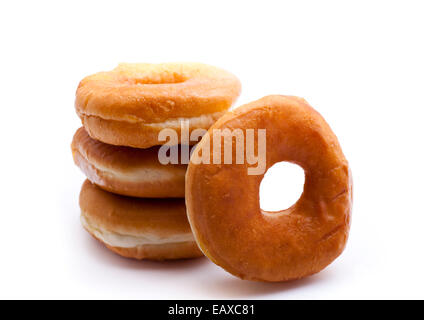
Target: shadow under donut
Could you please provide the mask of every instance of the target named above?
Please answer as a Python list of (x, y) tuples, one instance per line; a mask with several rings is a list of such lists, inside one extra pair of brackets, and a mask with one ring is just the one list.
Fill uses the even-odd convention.
[(101, 243), (89, 235), (87, 234), (86, 240), (87, 244), (86, 248), (94, 259), (100, 260), (106, 264), (117, 268), (139, 270), (168, 271), (188, 272), (194, 268), (198, 268), (207, 263), (207, 259), (205, 257), (201, 257), (188, 259), (166, 260), (162, 261), (140, 260), (122, 257), (106, 248), (104, 244)]
[(242, 280), (235, 277), (223, 277), (211, 279), (209, 278), (210, 281), (203, 283), (204, 287), (213, 294), (224, 295), (229, 298), (240, 298), (252, 296), (264, 296), (276, 293), (281, 293), (287, 291), (295, 290), (303, 287), (308, 286), (324, 281), (327, 276), (327, 272), (322, 272), (302, 279), (283, 282), (265, 282)]

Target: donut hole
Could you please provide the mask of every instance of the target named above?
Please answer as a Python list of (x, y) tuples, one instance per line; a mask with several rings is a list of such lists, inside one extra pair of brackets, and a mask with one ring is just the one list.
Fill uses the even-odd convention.
[(268, 169), (260, 185), (259, 196), (261, 210), (268, 212), (276, 212), (288, 209), (295, 204), (302, 194), (305, 181), (305, 174), (303, 169), (299, 166), (295, 164), (287, 162), (278, 162)]
[(132, 79), (133, 83), (137, 85), (160, 84), (173, 84), (185, 82), (187, 79), (184, 75), (177, 73), (176, 73), (170, 72), (172, 73), (152, 74), (140, 77), (135, 77)]
[(177, 68), (175, 66), (148, 64), (142, 64), (122, 63), (115, 68), (113, 72), (118, 77), (117, 82), (121, 82), (125, 85), (137, 85), (174, 84), (184, 82), (188, 80), (188, 74), (183, 71), (181, 67)]

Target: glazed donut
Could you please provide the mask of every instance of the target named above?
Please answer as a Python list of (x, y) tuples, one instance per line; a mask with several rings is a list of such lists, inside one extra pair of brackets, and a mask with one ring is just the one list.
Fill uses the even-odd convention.
[(184, 199), (144, 199), (120, 196), (104, 191), (87, 180), (83, 184), (80, 195), (81, 221), (84, 228), (95, 238), (101, 242), (108, 248), (121, 256), (138, 259), (162, 260), (201, 257), (202, 255), (195, 242), (187, 220)]
[(240, 93), (241, 87), (239, 80), (229, 72), (207, 65), (196, 63), (166, 63), (162, 64), (121, 64), (112, 71), (96, 73), (83, 79), (77, 88), (75, 106), (85, 128), (91, 137), (109, 144), (143, 148), (166, 143), (158, 139), (159, 132), (165, 128), (174, 129), (178, 134), (181, 143), (181, 121), (189, 120), (190, 132), (196, 129), (208, 129), (233, 103)]
[[(336, 137), (321, 115), (300, 98), (287, 96), (268, 96), (229, 112), (215, 123), (197, 146), (191, 158), (186, 176), (186, 202), (189, 221), (197, 242), (203, 253), (218, 265), (234, 275), (244, 279), (266, 281), (285, 281), (304, 277), (319, 272), (339, 256), (344, 249), (350, 227), (352, 196), (352, 185), (349, 167)], [(259, 188), (264, 175), (247, 175), (248, 164), (211, 164), (199, 163), (197, 148), (202, 148), (213, 129), (256, 129), (266, 129), (266, 170), (277, 162), (286, 161), (294, 163), (302, 167), (305, 173), (304, 190), (299, 200), (289, 209), (278, 212), (266, 212), (260, 209)], [(235, 152), (234, 142), (231, 149)]]
[(149, 198), (175, 198), (184, 197), (186, 165), (180, 164), (170, 164), (164, 165), (159, 162), (158, 157), (158, 147), (154, 147), (146, 149), (138, 149), (134, 148), (109, 145), (96, 140), (92, 139), (83, 128), (79, 128), (75, 134), (71, 145), (74, 162), (85, 174), (91, 182), (108, 191), (122, 195)]

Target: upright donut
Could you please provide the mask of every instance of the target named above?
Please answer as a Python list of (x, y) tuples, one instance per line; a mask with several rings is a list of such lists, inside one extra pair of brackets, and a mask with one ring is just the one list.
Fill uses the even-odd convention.
[[(300, 98), (285, 96), (268, 96), (238, 108), (219, 119), (209, 130), (210, 135), (214, 129), (241, 129), (244, 133), (248, 129), (266, 129), (266, 170), (277, 162), (286, 161), (297, 164), (305, 170), (305, 183), (303, 192), (299, 200), (289, 209), (278, 212), (266, 212), (260, 209), (259, 187), (264, 175), (249, 175), (247, 170), (250, 165), (245, 162), (241, 164), (211, 164), (199, 163), (198, 148), (202, 149), (208, 142), (208, 134), (203, 137), (192, 156), (186, 176), (186, 202), (188, 217), (197, 242), (204, 254), (217, 264), (229, 272), (243, 279), (267, 281), (284, 281), (301, 278), (320, 271), (341, 254), (347, 241), (350, 225), (352, 197), (352, 182), (349, 167), (336, 137), (321, 115)], [(235, 144), (232, 144), (232, 152), (236, 153)]]
[(229, 72), (207, 65), (196, 63), (165, 63), (161, 64), (121, 64), (110, 72), (100, 72), (87, 77), (80, 82), (76, 94), (75, 108), (85, 128), (91, 137), (108, 144), (144, 148), (166, 143), (158, 139), (159, 132), (165, 128), (174, 129), (178, 134), (181, 143), (181, 120), (189, 120), (190, 132), (196, 129), (208, 129), (232, 104), (240, 94), (241, 86), (239, 80)]

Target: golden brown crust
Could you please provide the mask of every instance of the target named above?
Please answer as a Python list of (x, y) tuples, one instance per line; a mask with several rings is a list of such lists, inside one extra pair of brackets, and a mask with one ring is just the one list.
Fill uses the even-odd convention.
[[(78, 86), (75, 104), (76, 110), (88, 132), (94, 138), (110, 144), (121, 145), (143, 148), (165, 143), (157, 140), (157, 133), (161, 130), (160, 126), (150, 126), (172, 119), (189, 119), (226, 111), (235, 101), (240, 94), (241, 86), (239, 80), (229, 72), (211, 66), (195, 63), (166, 63), (164, 64), (121, 64), (112, 71), (96, 73), (83, 79)], [(200, 128), (207, 129), (214, 121), (201, 123)], [(190, 125), (195, 126), (195, 120)]]
[(87, 179), (82, 186), (80, 197), (80, 206), (82, 211), (87, 214), (90, 221), (110, 231), (122, 234), (138, 236), (141, 233), (153, 232), (158, 235), (163, 234), (163, 235), (180, 233), (182, 234), (191, 232), (187, 220), (184, 199), (147, 199), (121, 196), (102, 190)]
[[(186, 177), (186, 200), (188, 217), (197, 242), (206, 256), (229, 272), (243, 279), (267, 281), (285, 281), (301, 278), (320, 271), (334, 260), (343, 251), (348, 235), (350, 225), (352, 194), (351, 173), (337, 139), (321, 115), (308, 105), (303, 99), (285, 96), (268, 96), (229, 112), (210, 128), (210, 132), (214, 129), (266, 129), (267, 150), (266, 148), (267, 169), (277, 162), (288, 161), (299, 165), (305, 170), (305, 184), (303, 194), (296, 204), (287, 210), (275, 213), (265, 212), (260, 209), (259, 196), (259, 188), (263, 175), (247, 175), (247, 164), (231, 165), (197, 164), (190, 162)], [(203, 138), (197, 148), (201, 148), (205, 142)]]
[(176, 164), (170, 164), (164, 165), (159, 162), (158, 157), (158, 147), (154, 147), (146, 149), (138, 149), (127, 147), (112, 146), (93, 139), (87, 133), (83, 128), (79, 128), (75, 134), (71, 146), (74, 160), (77, 166), (85, 173), (89, 180), (106, 190), (115, 193), (128, 196), (152, 198), (180, 198), (184, 197), (186, 165)]
[[(104, 191), (93, 184), (87, 179), (82, 186), (80, 197), (80, 205), (82, 216), (88, 223), (96, 229), (121, 236), (151, 239), (161, 239), (161, 243), (148, 243), (131, 247), (116, 246), (111, 243), (107, 243), (85, 225), (87, 231), (113, 251), (123, 256), (139, 259), (148, 259), (157, 260), (187, 258), (202, 256), (191, 235), (191, 231), (188, 223), (183, 199), (145, 199), (120, 196)], [(178, 236), (190, 240), (177, 241)]]

